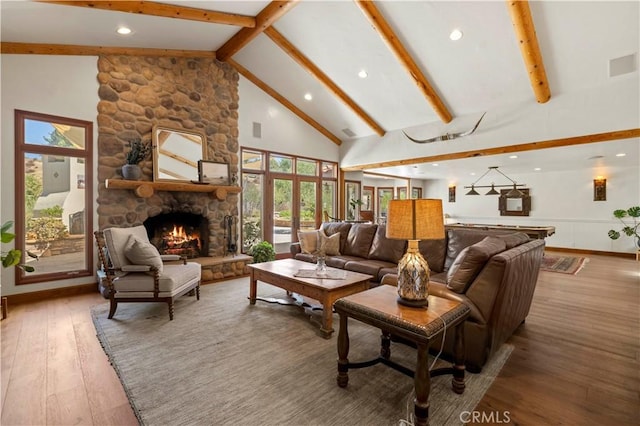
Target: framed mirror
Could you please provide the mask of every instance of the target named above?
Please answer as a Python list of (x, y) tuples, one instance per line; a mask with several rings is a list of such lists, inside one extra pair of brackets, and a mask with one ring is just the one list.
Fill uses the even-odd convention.
[(198, 169), (198, 160), (207, 160), (207, 153), (206, 138), (204, 133), (192, 130), (173, 129), (160, 126), (154, 126), (152, 132), (153, 154), (153, 181), (192, 181), (197, 182), (199, 178)]
[(529, 189), (520, 189), (521, 195), (507, 195), (512, 189), (502, 189), (499, 199), (499, 208), (501, 216), (528, 216), (531, 208), (531, 198), (529, 194)]

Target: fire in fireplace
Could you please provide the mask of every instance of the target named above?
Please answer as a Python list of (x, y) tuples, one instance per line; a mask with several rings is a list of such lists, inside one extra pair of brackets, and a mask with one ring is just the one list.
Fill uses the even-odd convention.
[(146, 220), (144, 224), (151, 242), (158, 250), (162, 254), (175, 254), (191, 258), (199, 257), (208, 255), (208, 242), (209, 238), (208, 221), (204, 216), (188, 213), (168, 213), (152, 217)]

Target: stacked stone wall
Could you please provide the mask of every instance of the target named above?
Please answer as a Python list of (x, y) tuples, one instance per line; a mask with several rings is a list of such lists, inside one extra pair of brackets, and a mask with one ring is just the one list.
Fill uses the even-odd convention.
[[(208, 58), (136, 57), (135, 56), (101, 56), (98, 60), (99, 101), (98, 108), (98, 222), (100, 229), (112, 226), (125, 227), (140, 225), (148, 218), (163, 213), (180, 212), (200, 214), (208, 218), (210, 226), (209, 256), (222, 256), (225, 252), (223, 217), (230, 215), (238, 218), (238, 194), (229, 194), (226, 200), (220, 201), (205, 193), (156, 191), (151, 198), (139, 198), (130, 190), (105, 189), (105, 180), (122, 178), (121, 168), (125, 161), (129, 141), (138, 138), (150, 144), (153, 125), (158, 125), (178, 130), (199, 130), (207, 136), (208, 160), (230, 164), (230, 173), (238, 175), (238, 74), (230, 65)], [(140, 164), (143, 172), (142, 180), (152, 181), (152, 155)]]

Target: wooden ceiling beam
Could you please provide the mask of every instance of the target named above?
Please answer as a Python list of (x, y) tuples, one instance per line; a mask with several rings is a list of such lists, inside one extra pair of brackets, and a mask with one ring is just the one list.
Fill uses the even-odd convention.
[(226, 61), (230, 58), (252, 40), (272, 25), (276, 21), (296, 6), (299, 0), (292, 0), (288, 1), (273, 1), (260, 12), (256, 17), (256, 26), (253, 28), (243, 28), (232, 37), (217, 50), (217, 58), (222, 61)]
[(359, 117), (371, 127), (378, 135), (382, 136), (387, 132), (372, 118), (335, 83), (316, 65), (310, 60), (280, 33), (272, 27), (265, 30), (265, 34), (277, 45), (282, 49), (303, 68), (314, 77), (343, 102)]
[(452, 120), (452, 116), (411, 55), (399, 39), (384, 17), (378, 9), (373, 1), (367, 0), (355, 0), (356, 3), (367, 18), (370, 23), (397, 58), (426, 98), (433, 109), (444, 123), (448, 123)]
[(48, 44), (32, 43), (0, 42), (0, 53), (5, 54), (29, 54), (52, 55), (67, 55), (88, 56), (111, 55), (150, 56), (179, 57), (185, 57), (216, 58), (215, 51), (187, 50), (157, 49), (149, 48), (130, 48), (76, 45)]
[(235, 68), (239, 73), (250, 81), (259, 88), (272, 97), (300, 118), (318, 131), (337, 145), (341, 145), (342, 141), (336, 136), (313, 119), (264, 82), (241, 65), (232, 59), (228, 59), (227, 62)]
[(71, 1), (37, 0), (37, 2), (60, 5), (64, 5), (106, 10), (130, 13), (180, 19), (210, 23), (223, 24), (252, 28), (256, 27), (256, 20), (254, 17), (237, 14), (214, 11), (210, 10), (186, 7), (169, 4), (158, 3), (150, 1), (89, 1), (75, 0)]
[(430, 156), (399, 160), (394, 160), (360, 165), (350, 166), (342, 168), (343, 171), (363, 171), (368, 169), (388, 167), (461, 159), (512, 153), (585, 144), (620, 140), (640, 137), (640, 128), (634, 128), (632, 129), (621, 130), (602, 133), (563, 138), (498, 147)]
[(550, 99), (551, 95), (544, 65), (528, 1), (524, 0), (508, 0), (507, 6), (518, 41), (520, 49), (529, 77), (532, 88), (538, 103), (545, 103)]

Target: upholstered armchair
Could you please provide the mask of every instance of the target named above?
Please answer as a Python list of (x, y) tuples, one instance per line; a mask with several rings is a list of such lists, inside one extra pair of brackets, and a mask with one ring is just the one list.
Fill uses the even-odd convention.
[(181, 257), (174, 255), (160, 255), (157, 249), (150, 243), (144, 226), (137, 226), (128, 228), (108, 228), (94, 233), (98, 249), (101, 266), (105, 275), (107, 291), (106, 295), (110, 301), (109, 320), (113, 317), (116, 311), (118, 303), (129, 302), (163, 302), (168, 304), (170, 320), (173, 320), (174, 308), (174, 300), (187, 293), (191, 295), (195, 294), (198, 301), (200, 297), (201, 266), (194, 262), (186, 262), (185, 258), (181, 262), (165, 263), (165, 261), (178, 261)]

